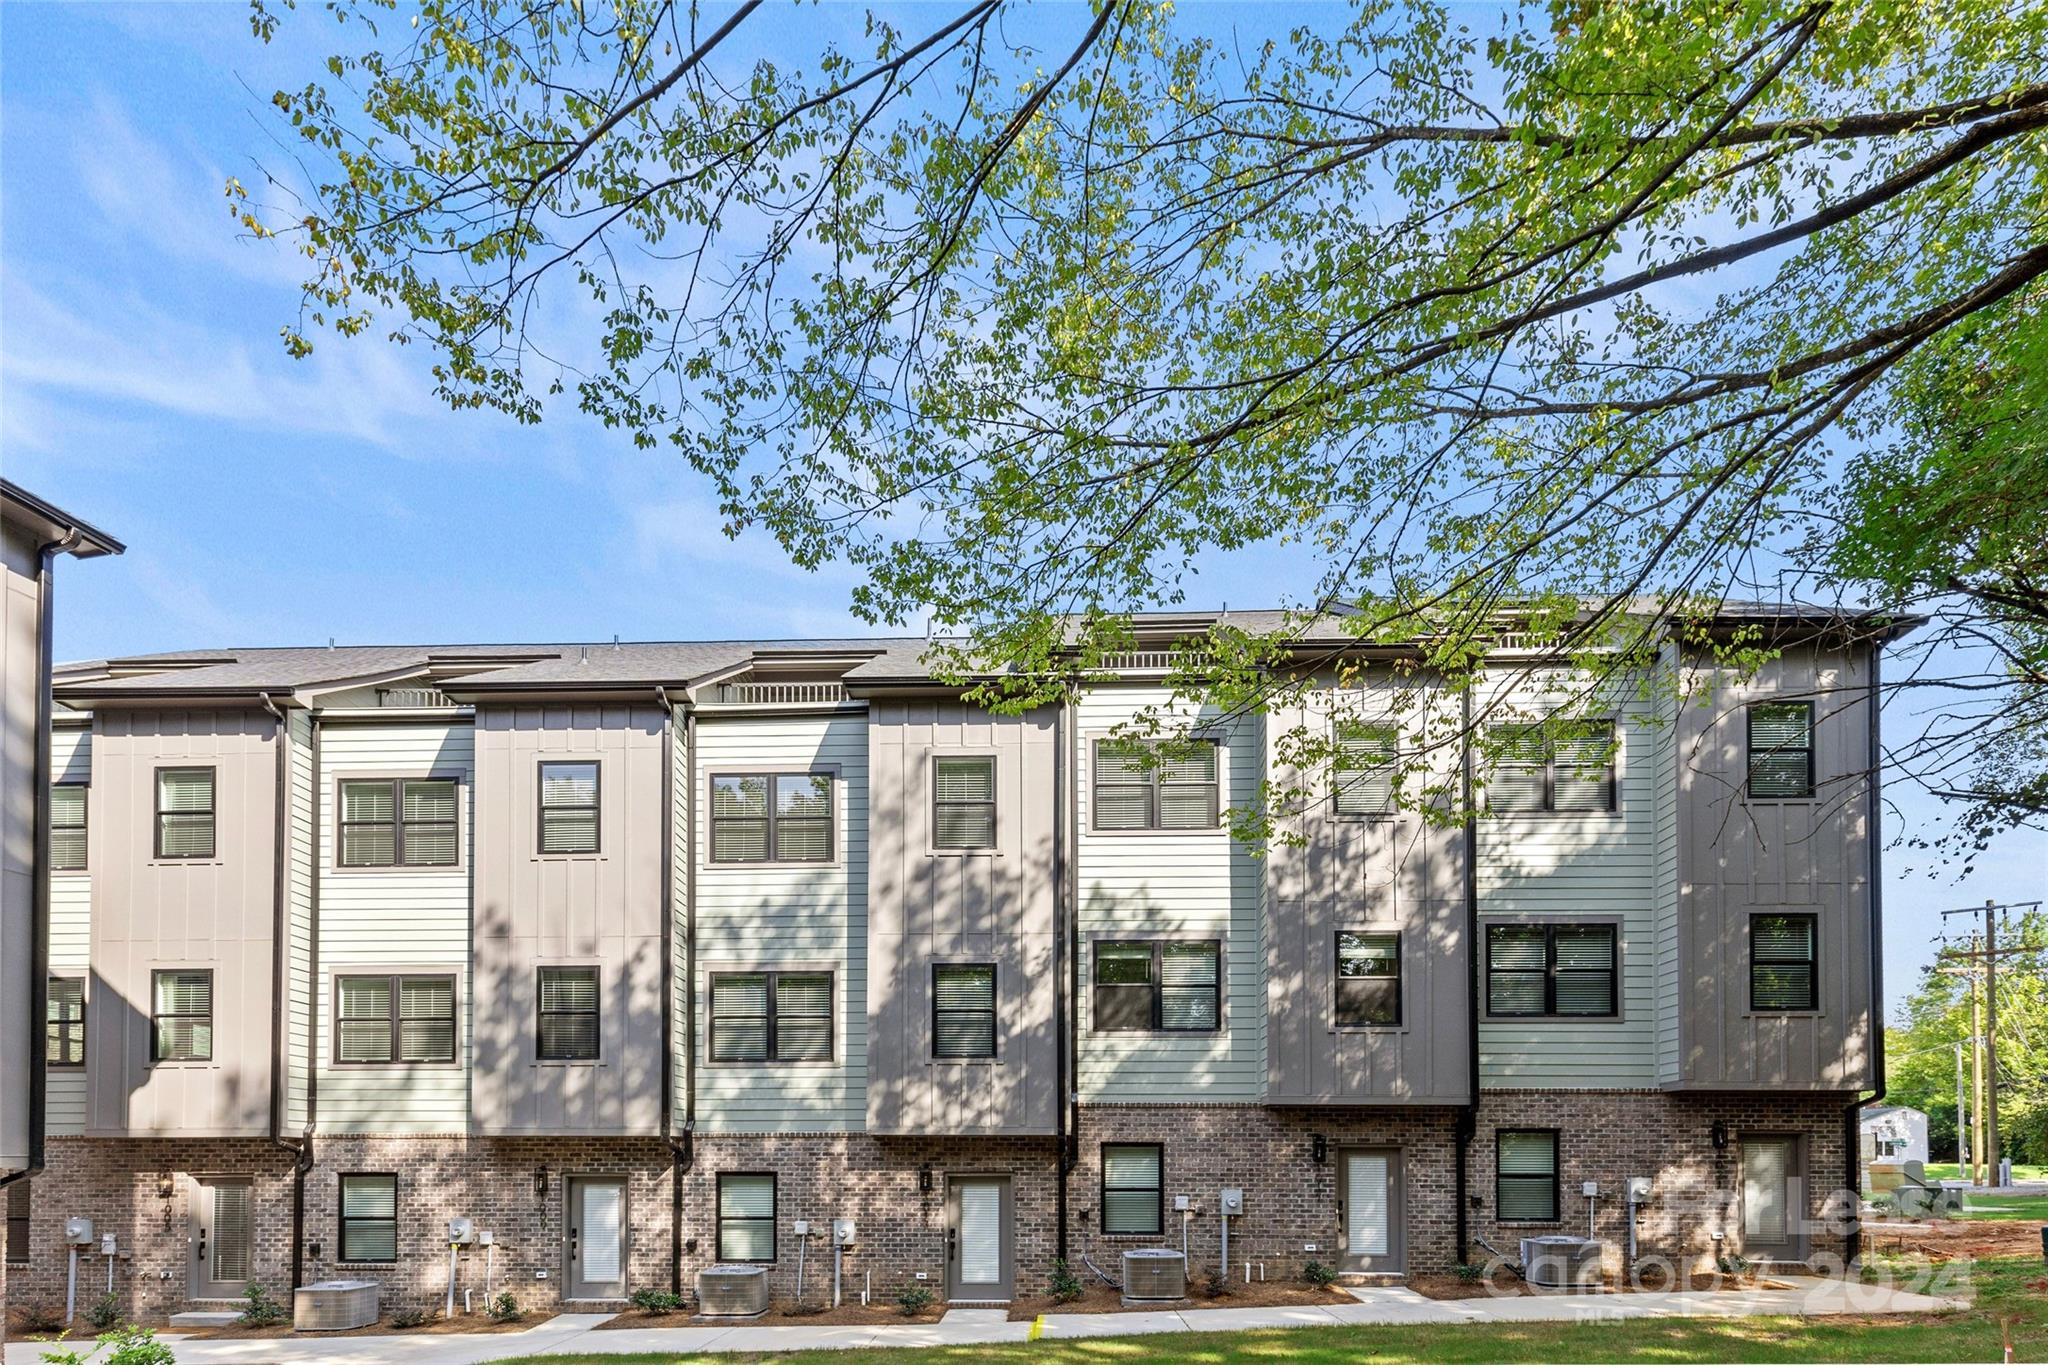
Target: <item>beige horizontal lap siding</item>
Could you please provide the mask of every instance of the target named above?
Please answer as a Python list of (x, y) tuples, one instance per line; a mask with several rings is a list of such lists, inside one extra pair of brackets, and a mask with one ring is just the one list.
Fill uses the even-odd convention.
[[(1652, 702), (1624, 688), (1626, 695), (1586, 713), (1616, 720), (1620, 744), (1615, 756), (1616, 810), (1602, 813), (1484, 815), (1478, 822), (1477, 884), (1481, 940), (1473, 947), (1483, 1012), (1485, 1005), (1485, 947), (1489, 924), (1518, 920), (1617, 924), (1621, 1017), (1607, 1020), (1516, 1019), (1480, 1022), (1479, 1037), (1482, 1086), (1577, 1089), (1638, 1088), (1656, 1084), (1660, 1002), (1657, 986), (1658, 796), (1659, 750), (1672, 744), (1671, 729), (1656, 723)], [(1523, 681), (1511, 698), (1532, 720), (1557, 704), (1538, 684)]]
[[(50, 882), (49, 972), (51, 976), (86, 979), (90, 965), (91, 857), (89, 852), (85, 871), (52, 871)], [(87, 1088), (84, 1069), (52, 1067), (46, 1071), (46, 1132), (53, 1136), (77, 1135), (85, 1131)], [(91, 779), (91, 734), (82, 728), (55, 728), (52, 733), (52, 782), (57, 783), (89, 783)], [(92, 840), (95, 813), (88, 793), (88, 841)], [(88, 1006), (88, 1047), (91, 1043), (90, 1029), (91, 1011)]]
[[(1110, 686), (1091, 690), (1076, 703), (1074, 768), (1080, 805), (1076, 846), (1082, 986), (1078, 1007), (1077, 1089), (1084, 1101), (1102, 1103), (1246, 1102), (1261, 1098), (1265, 1079), (1263, 889), (1258, 862), (1222, 828), (1203, 831), (1095, 832), (1092, 807), (1094, 742), (1150, 707), (1168, 708), (1173, 701), (1167, 688)], [(1105, 939), (1158, 937), (1219, 939), (1224, 943), (1223, 1026), (1216, 1034), (1096, 1033), (1092, 1026), (1093, 943)], [(1255, 796), (1263, 740), (1257, 723), (1241, 718), (1217, 736), (1226, 742), (1220, 799), (1225, 807)], [(1205, 713), (1197, 724), (1221, 723), (1219, 717)]]
[(287, 714), (288, 766), (285, 937), (287, 996), (284, 1042), (284, 1129), (291, 1134), (302, 1133), (306, 1123), (312, 1067), (309, 1056), (314, 1025), (312, 963), (314, 919), (315, 813), (314, 735), (316, 722), (310, 711), (295, 710)]
[[(868, 721), (864, 710), (828, 714), (699, 718), (692, 788), (697, 869), (697, 974), (690, 1013), (697, 1031), (698, 1125), (709, 1132), (837, 1132), (862, 1130), (866, 1113), (866, 926)], [(716, 972), (778, 966), (828, 966), (835, 975), (834, 1059), (828, 1064), (715, 1065), (709, 1058), (709, 977)], [(834, 770), (834, 861), (825, 864), (739, 865), (711, 863), (707, 787), (712, 773)]]
[[(474, 854), (473, 813), (474, 735), (467, 719), (442, 725), (325, 725), (321, 731), (320, 816), (320, 961), (315, 987), (320, 1130), (335, 1133), (460, 1133), (467, 1127), (471, 1008), (468, 971), (471, 862)], [(455, 1065), (338, 1066), (334, 1061), (333, 994), (335, 976), (390, 969), (456, 977), (458, 1035)], [(338, 869), (338, 783), (352, 775), (386, 777), (433, 774), (459, 775), (460, 865), (452, 868)]]

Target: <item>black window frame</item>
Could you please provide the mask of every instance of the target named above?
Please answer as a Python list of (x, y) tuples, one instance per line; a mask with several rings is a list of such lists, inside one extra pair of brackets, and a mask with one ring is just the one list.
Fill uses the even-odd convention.
[[(150, 977), (150, 1041), (149, 1056), (151, 1064), (205, 1062), (212, 1062), (215, 1050), (213, 1044), (215, 1009), (217, 999), (215, 973), (212, 968), (153, 968)], [(185, 1013), (161, 1013), (158, 1008), (158, 979), (165, 975), (196, 975), (207, 977), (208, 1008), (204, 1015)], [(203, 1055), (164, 1057), (160, 1051), (160, 1022), (167, 1019), (201, 1019), (205, 1019), (208, 1030), (208, 1047)]]
[[(536, 761), (536, 853), (542, 857), (593, 857), (601, 855), (603, 848), (602, 798), (603, 794), (602, 761), (594, 758), (553, 758)], [(586, 849), (549, 850), (546, 846), (547, 815), (550, 811), (589, 812), (591, 816), (591, 846)], [(552, 768), (587, 768), (591, 769), (592, 797), (589, 803), (550, 803), (546, 796), (548, 770)]]
[[(931, 840), (933, 850), (947, 852), (977, 852), (993, 850), (998, 847), (999, 840), (997, 800), (998, 786), (998, 762), (995, 754), (933, 754), (930, 761), (931, 811)], [(990, 796), (985, 800), (945, 799), (941, 797), (938, 770), (941, 763), (979, 763), (987, 765)], [(988, 815), (988, 840), (984, 843), (951, 843), (941, 841), (940, 811), (946, 807), (963, 808), (986, 808)]]
[[(739, 1067), (796, 1065), (828, 1065), (838, 1062), (837, 971), (833, 969), (793, 967), (725, 970), (708, 974), (706, 1005), (706, 1049), (711, 1065)], [(823, 977), (826, 983), (826, 1051), (823, 1057), (780, 1057), (779, 984), (783, 977)], [(716, 1011), (717, 982), (734, 977), (762, 977), (765, 995), (765, 1015), (721, 1015)], [(718, 1026), (721, 1020), (762, 1020), (764, 1032), (764, 1055), (759, 1058), (719, 1058), (717, 1046)], [(807, 1019), (821, 1017), (807, 1014), (794, 1017)]]
[[(332, 988), (332, 1065), (346, 1067), (453, 1065), (460, 1054), (460, 1014), (459, 983), (455, 973), (439, 972), (386, 973), (354, 971), (334, 974)], [(404, 985), (418, 982), (445, 982), (449, 988), (450, 1009), (445, 1021), (450, 1025), (448, 1056), (410, 1058), (402, 1055), (403, 1024), (407, 1022), (402, 1005)], [(342, 1056), (343, 1023), (373, 1023), (373, 1016), (344, 1017), (343, 982), (381, 979), (388, 983), (386, 1022), (389, 1030), (389, 1056), (383, 1059), (347, 1059)]]
[[(394, 1172), (352, 1171), (339, 1174), (336, 1205), (338, 1262), (344, 1264), (377, 1265), (398, 1263), (398, 1174)], [(347, 1212), (347, 1194), (349, 1181), (389, 1180), (392, 1194), (392, 1214), (388, 1217), (360, 1215), (351, 1216)], [(353, 1255), (349, 1235), (352, 1224), (389, 1224), (392, 1230), (391, 1242), (393, 1250), (389, 1257)]]
[[(775, 1264), (779, 1254), (779, 1179), (775, 1171), (746, 1170), (717, 1173), (714, 1193), (715, 1249), (719, 1263), (744, 1264)], [(724, 1196), (725, 1182), (729, 1179), (768, 1179), (771, 1196), (771, 1212), (765, 1219), (757, 1215), (730, 1216), (725, 1213)], [(766, 1258), (727, 1256), (725, 1240), (727, 1224), (734, 1222), (755, 1223), (768, 1222), (770, 1254)]]
[[(1227, 769), (1222, 741), (1214, 736), (1196, 736), (1184, 741), (1094, 739), (1090, 754), (1090, 823), (1094, 831), (1117, 833), (1138, 832), (1197, 833), (1222, 828), (1223, 794)], [(1213, 759), (1213, 778), (1206, 782), (1170, 782), (1164, 781), (1165, 761), (1156, 757), (1159, 749), (1182, 743), (1207, 746)], [(1206, 823), (1194, 825), (1167, 825), (1162, 823), (1163, 795), (1167, 786), (1210, 789), (1209, 818)], [(1104, 788), (1142, 788), (1147, 792), (1148, 812), (1145, 824), (1132, 825), (1104, 824), (1101, 800)], [(1103, 782), (1101, 757), (1105, 749), (1149, 750), (1155, 755), (1144, 771), (1146, 781)]]
[[(1616, 813), (1618, 809), (1618, 759), (1621, 738), (1618, 724), (1612, 719), (1590, 719), (1576, 724), (1591, 733), (1605, 729), (1603, 744), (1607, 752), (1604, 768), (1604, 804), (1596, 807), (1560, 809), (1557, 804), (1558, 735), (1543, 735), (1544, 757), (1542, 767), (1544, 778), (1543, 802), (1540, 808), (1497, 807), (1489, 790), (1488, 808), (1506, 815), (1555, 815), (1578, 816)], [(1543, 734), (1544, 727), (1539, 724), (1500, 726), (1502, 732)], [(1497, 772), (1503, 763), (1533, 769), (1534, 763), (1496, 758), (1493, 765)], [(1567, 763), (1564, 767), (1571, 769), (1579, 765)]]
[[(1336, 1027), (1342, 1029), (1399, 1029), (1403, 1024), (1405, 1001), (1403, 988), (1404, 976), (1403, 935), (1397, 930), (1358, 928), (1336, 930), (1333, 936), (1333, 1020)], [(1393, 1019), (1383, 1021), (1345, 1020), (1343, 983), (1348, 980), (1391, 980), (1393, 984)], [(1348, 935), (1363, 938), (1387, 938), (1393, 940), (1394, 972), (1389, 976), (1345, 977), (1342, 973), (1344, 938)]]
[[(592, 963), (537, 964), (535, 974), (535, 1057), (540, 1062), (594, 1062), (602, 1060), (603, 979), (601, 965)], [(546, 1044), (547, 1034), (543, 1021), (549, 1016), (590, 1017), (594, 1023), (590, 1031), (591, 1050), (588, 1055), (563, 1055), (549, 1052)], [(588, 1009), (547, 1009), (544, 982), (549, 973), (589, 974), (592, 985), (592, 1006)]]
[[(998, 1057), (1000, 1044), (998, 1007), (1000, 987), (1000, 970), (995, 962), (936, 962), (932, 964), (931, 1051), (934, 1060), (957, 1061), (974, 1061), (993, 1060)], [(942, 972), (961, 970), (976, 971), (985, 970), (989, 973), (990, 1005), (985, 1009), (942, 1009), (939, 1002), (939, 979)], [(987, 1052), (950, 1052), (941, 1050), (939, 1022), (944, 1015), (961, 1016), (975, 1016), (986, 1015), (989, 1021)]]
[[(1099, 1154), (1099, 1208), (1101, 1212), (1101, 1234), (1106, 1237), (1143, 1236), (1155, 1237), (1163, 1235), (1165, 1174), (1164, 1144), (1159, 1142), (1102, 1142)], [(1157, 1186), (1153, 1187), (1127, 1185), (1114, 1187), (1124, 1192), (1151, 1188), (1155, 1195), (1153, 1224), (1147, 1229), (1118, 1229), (1113, 1231), (1108, 1228), (1109, 1161), (1109, 1152), (1115, 1148), (1152, 1150), (1156, 1155)]]
[[(211, 860), (218, 856), (218, 767), (210, 765), (170, 764), (155, 767), (152, 774), (154, 821), (153, 857), (158, 860), (193, 861)], [(203, 773), (207, 774), (208, 806), (205, 811), (188, 811), (168, 812), (163, 809), (163, 778), (167, 773)], [(164, 847), (165, 819), (167, 815), (194, 815), (205, 814), (208, 834), (208, 846), (206, 852), (184, 853), (167, 853)]]
[[(54, 1070), (77, 1070), (85, 1065), (87, 1039), (86, 978), (51, 974), (46, 981), (45, 1039), (44, 1062), (46, 1068)], [(57, 987), (61, 985), (77, 987), (78, 997), (77, 1015), (70, 1018), (60, 1017), (55, 1012), (59, 1004)], [(66, 1060), (67, 1044), (75, 1040), (76, 1060)], [(57, 1056), (50, 1055), (53, 1042), (56, 1046)]]
[[(1562, 1167), (1561, 1130), (1557, 1128), (1531, 1127), (1516, 1127), (1495, 1129), (1495, 1206), (1496, 1222), (1509, 1226), (1538, 1226), (1561, 1222), (1561, 1182)], [(1501, 1169), (1500, 1151), (1502, 1137), (1546, 1135), (1551, 1143), (1551, 1169), (1548, 1177), (1549, 1197), (1548, 1216), (1539, 1218), (1509, 1217), (1505, 1215), (1501, 1193), (1504, 1180), (1531, 1181), (1540, 1178), (1527, 1175), (1504, 1175)]]
[[(1818, 718), (1813, 700), (1789, 700), (1763, 700), (1751, 703), (1745, 709), (1745, 797), (1752, 801), (1783, 801), (1812, 800), (1816, 794), (1815, 731)], [(1758, 751), (1755, 735), (1756, 720), (1759, 712), (1771, 708), (1794, 708), (1801, 708), (1805, 715), (1805, 778), (1803, 790), (1796, 793), (1760, 793), (1755, 790)], [(1802, 753), (1801, 747), (1780, 744), (1765, 751), (1771, 754)]]
[(32, 1181), (20, 1180), (9, 1183), (5, 1188), (4, 1219), (4, 1247), (0, 1252), (8, 1266), (25, 1266), (32, 1262)]
[[(1815, 1013), (1819, 1012), (1821, 927), (1819, 913), (1810, 911), (1769, 911), (1752, 913), (1747, 917), (1748, 993), (1749, 1008), (1752, 1013), (1771, 1014)], [(1758, 920), (1775, 919), (1804, 921), (1808, 927), (1809, 955), (1804, 961), (1790, 958), (1759, 962), (1756, 948), (1756, 929)], [(1807, 995), (1804, 1003), (1789, 1005), (1761, 1005), (1757, 1003), (1757, 977), (1759, 965), (1803, 965), (1807, 967)]]
[[(451, 776), (421, 776), (417, 777), (344, 777), (337, 779), (335, 811), (336, 817), (335, 854), (337, 868), (342, 870), (440, 868), (461, 866), (461, 800), (459, 779)], [(446, 785), (454, 802), (454, 815), (448, 820), (407, 820), (404, 815), (406, 790), (411, 785)], [(383, 786), (391, 789), (392, 817), (389, 821), (349, 820), (346, 816), (347, 789), (353, 786)], [(389, 827), (392, 832), (393, 859), (383, 862), (349, 862), (347, 832), (362, 827)], [(408, 828), (445, 828), (452, 836), (447, 860), (413, 861), (406, 856), (406, 835)]]
[[(723, 866), (754, 866), (772, 864), (812, 866), (833, 864), (838, 858), (837, 819), (839, 804), (839, 772), (834, 769), (812, 769), (804, 770), (755, 770), (712, 773), (707, 780), (706, 795), (708, 862)], [(715, 792), (720, 781), (744, 780), (757, 777), (766, 783), (765, 815), (757, 816), (716, 815)], [(824, 779), (826, 809), (823, 816), (782, 816), (778, 809), (778, 782), (784, 778)], [(822, 824), (825, 830), (825, 851), (820, 857), (785, 857), (782, 853), (779, 829), (783, 823)], [(720, 857), (718, 836), (721, 825), (762, 825), (764, 857)]]
[(58, 789), (77, 789), (81, 795), (78, 807), (78, 818), (75, 823), (60, 823), (57, 817), (55, 800), (51, 802), (51, 817), (52, 849), (56, 847), (55, 835), (61, 832), (76, 831), (86, 836), (79, 845), (78, 861), (74, 863), (61, 862), (53, 851), (50, 866), (51, 872), (81, 872), (89, 870), (89, 827), (90, 783), (85, 781), (57, 781), (50, 784), (53, 792)]
[[(1508, 921), (1487, 924), (1485, 939), (1486, 1017), (1493, 1019), (1617, 1020), (1622, 1016), (1620, 926), (1611, 922), (1568, 921), (1555, 923)], [(1608, 970), (1610, 1009), (1604, 1013), (1560, 1012), (1557, 1008), (1557, 935), (1560, 930), (1606, 932), (1610, 957)], [(1503, 932), (1541, 931), (1544, 937), (1545, 959), (1544, 976), (1544, 1008), (1539, 1011), (1501, 1011), (1494, 1008), (1494, 978), (1498, 974), (1526, 975), (1526, 969), (1497, 969), (1494, 964), (1494, 946), (1496, 935)], [(1581, 974), (1593, 974), (1584, 969), (1570, 969)]]
[[(1221, 1034), (1225, 1026), (1223, 1004), (1228, 964), (1222, 938), (1184, 939), (1101, 938), (1094, 941), (1091, 952), (1090, 989), (1090, 1032), (1112, 1033)], [(1168, 988), (1163, 980), (1164, 956), (1167, 947), (1205, 947), (1213, 950), (1216, 967), (1214, 986), (1214, 1024), (1197, 1029), (1164, 1024), (1164, 996), (1167, 989), (1188, 990), (1195, 988), (1180, 986)], [(1140, 983), (1104, 983), (1099, 977), (1102, 949), (1146, 947), (1151, 953), (1148, 982), (1143, 983), (1150, 993), (1149, 1023), (1144, 1026), (1102, 1026), (1101, 989), (1125, 989)]]

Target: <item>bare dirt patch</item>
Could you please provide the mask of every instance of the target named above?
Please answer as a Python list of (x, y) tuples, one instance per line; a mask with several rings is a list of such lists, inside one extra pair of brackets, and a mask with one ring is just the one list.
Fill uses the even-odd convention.
[(2040, 1254), (2040, 1223), (2027, 1220), (1955, 1219), (1951, 1220), (1921, 1220), (1898, 1232), (1888, 1231), (1884, 1220), (1867, 1220), (1863, 1225), (1867, 1245), (1879, 1253), (1919, 1254), (1937, 1262), (1960, 1258), (1979, 1259)]
[(1324, 1288), (1293, 1281), (1254, 1282), (1250, 1284), (1232, 1283), (1227, 1294), (1210, 1296), (1198, 1283), (1188, 1297), (1179, 1301), (1141, 1303), (1125, 1306), (1121, 1292), (1099, 1282), (1089, 1285), (1078, 1300), (1061, 1303), (1046, 1295), (1020, 1296), (1008, 1307), (1011, 1321), (1029, 1321), (1044, 1313), (1103, 1313), (1295, 1306), (1335, 1306), (1356, 1301), (1337, 1287)]
[(774, 1325), (833, 1326), (874, 1326), (937, 1323), (947, 1309), (945, 1303), (935, 1302), (913, 1315), (905, 1315), (898, 1305), (885, 1301), (862, 1305), (857, 1302), (844, 1302), (838, 1309), (808, 1304), (801, 1307), (781, 1300), (760, 1316), (743, 1318), (706, 1316), (682, 1311), (658, 1315), (630, 1309), (599, 1325), (597, 1330)]

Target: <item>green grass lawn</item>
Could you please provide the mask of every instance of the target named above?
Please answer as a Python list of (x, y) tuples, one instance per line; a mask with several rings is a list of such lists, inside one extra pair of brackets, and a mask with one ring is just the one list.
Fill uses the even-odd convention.
[[(1933, 1181), (1963, 1178), (1957, 1163), (1939, 1163), (1929, 1162), (1924, 1167), (1926, 1178)], [(2013, 1178), (2017, 1181), (2037, 1181), (2048, 1180), (2048, 1165), (2014, 1163)]]
[(2029, 1221), (2048, 1223), (2048, 1195), (2029, 1196), (1967, 1195), (1961, 1217), (1979, 1219)]
[[(1414, 1362), (1586, 1362), (1657, 1361), (1828, 1362), (1981, 1361), (2002, 1359), (2007, 1331), (2017, 1360), (2048, 1358), (2048, 1272), (2035, 1257), (1979, 1262), (1972, 1279), (1978, 1296), (1973, 1308), (1946, 1315), (1841, 1319), (1766, 1318), (1653, 1320), (1592, 1324), (1511, 1324), (1431, 1327), (1379, 1326), (1182, 1334), (999, 1346), (863, 1350), (847, 1356), (861, 1365), (936, 1365), (940, 1362), (986, 1361), (994, 1365), (1137, 1365), (1310, 1362), (1320, 1365)], [(561, 1355), (532, 1358), (545, 1365), (728, 1365), (736, 1361), (817, 1359), (798, 1355), (695, 1355), (655, 1353), (626, 1356)]]

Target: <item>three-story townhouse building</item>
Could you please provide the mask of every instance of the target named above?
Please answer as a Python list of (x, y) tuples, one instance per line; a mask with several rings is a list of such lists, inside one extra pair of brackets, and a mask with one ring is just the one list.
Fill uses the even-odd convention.
[[(1674, 637), (1651, 662), (1596, 687), (1505, 640), (1474, 689), (1440, 688), (1325, 622), (1302, 633), (1297, 665), (1323, 682), (1255, 714), (1191, 710), (1166, 685), (1168, 651), (1214, 617), (1141, 617), (1139, 653), (1058, 704), (998, 715), (928, 670), (922, 639), (198, 650), (60, 669), (52, 773), (77, 821), (50, 884), (47, 1158), (9, 1244), (13, 1302), (62, 1297), (70, 1217), (114, 1235), (113, 1282), (131, 1311), (163, 1312), (342, 1275), (381, 1282), (387, 1305), (509, 1288), (531, 1305), (616, 1303), (636, 1288), (688, 1288), (705, 1265), (764, 1263), (780, 1298), (838, 1267), (883, 1294), (920, 1279), (952, 1302), (991, 1302), (1039, 1291), (1056, 1256), (1107, 1268), (1127, 1248), (1186, 1245), (1193, 1268), (1290, 1276), (1314, 1258), (1359, 1275), (1435, 1272), (1533, 1235), (1593, 1231), (1612, 1270), (1842, 1257), (1853, 1238), (1854, 1106), (1880, 1082), (1874, 698), (1885, 623), (1804, 610), (1728, 607), (1715, 629), (1761, 634), (1775, 661), (1742, 673)], [(1228, 813), (1286, 791), (1259, 847), (1234, 837)], [(1138, 757), (1131, 724), (1158, 715), (1192, 740)], [(1339, 759), (1304, 771), (1290, 735), (1330, 734)], [(450, 1252), (451, 1217), (491, 1235)]]

